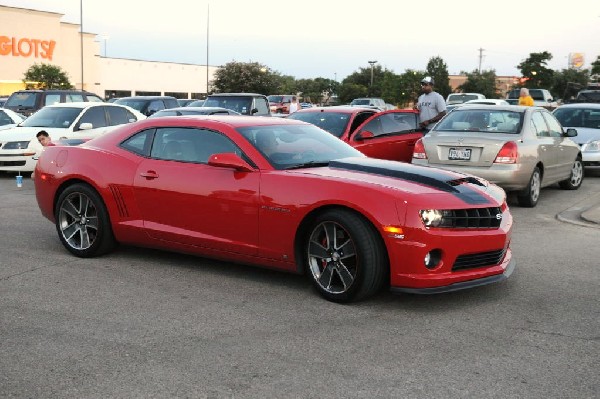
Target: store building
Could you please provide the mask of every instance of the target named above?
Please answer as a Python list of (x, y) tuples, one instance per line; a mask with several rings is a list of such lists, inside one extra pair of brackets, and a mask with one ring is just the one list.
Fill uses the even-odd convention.
[(59, 67), (67, 73), (70, 81), (76, 88), (92, 92), (102, 97), (137, 95), (170, 95), (180, 98), (203, 98), (207, 91), (207, 76), (210, 81), (218, 67), (203, 65), (148, 61), (118, 58), (111, 58), (100, 55), (100, 44), (95, 33), (81, 32), (81, 26), (77, 24), (62, 22), (63, 14), (0, 5), (0, 96), (6, 96), (17, 90), (26, 88), (23, 82), (24, 73), (35, 63), (51, 64)]

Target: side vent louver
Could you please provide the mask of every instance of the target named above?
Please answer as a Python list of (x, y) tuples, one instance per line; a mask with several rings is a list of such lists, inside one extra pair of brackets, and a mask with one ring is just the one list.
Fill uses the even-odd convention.
[(126, 204), (119, 188), (117, 185), (110, 185), (109, 187), (111, 191), (119, 212), (119, 216), (123, 217), (127, 217), (129, 216)]

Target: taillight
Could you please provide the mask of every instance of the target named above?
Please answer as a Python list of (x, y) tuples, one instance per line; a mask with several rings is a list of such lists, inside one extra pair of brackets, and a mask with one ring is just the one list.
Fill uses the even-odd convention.
[(418, 159), (427, 159), (427, 157), (424, 146), (422, 140), (423, 139), (418, 139), (415, 144), (413, 152), (413, 158)]
[(517, 163), (518, 153), (517, 149), (517, 145), (514, 141), (510, 141), (505, 143), (498, 153), (494, 161), (494, 163), (510, 164)]

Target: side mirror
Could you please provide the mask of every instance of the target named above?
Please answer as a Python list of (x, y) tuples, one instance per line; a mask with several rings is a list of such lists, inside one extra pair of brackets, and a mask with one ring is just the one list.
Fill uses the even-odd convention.
[(256, 108), (252, 108), (250, 114), (252, 115), (258, 112), (258, 109)]
[(250, 172), (254, 170), (250, 165), (239, 156), (234, 153), (218, 153), (210, 156), (208, 160), (208, 166), (231, 168), (237, 171), (246, 172)]
[(368, 131), (361, 131), (355, 135), (354, 138), (355, 140), (359, 140), (360, 141), (366, 139), (375, 137), (375, 136), (372, 132)]
[(578, 135), (578, 133), (576, 129), (572, 128), (568, 128), (566, 131), (565, 136), (568, 137), (574, 137)]
[(88, 130), (93, 129), (93, 124), (91, 123), (81, 123), (79, 126), (79, 130)]

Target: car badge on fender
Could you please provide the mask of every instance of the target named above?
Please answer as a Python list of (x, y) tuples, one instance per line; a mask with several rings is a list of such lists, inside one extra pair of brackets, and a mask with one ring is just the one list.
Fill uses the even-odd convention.
[(500, 213), (498, 214), (496, 214), (496, 218), (497, 220), (501, 220), (502, 218), (502, 214)]

